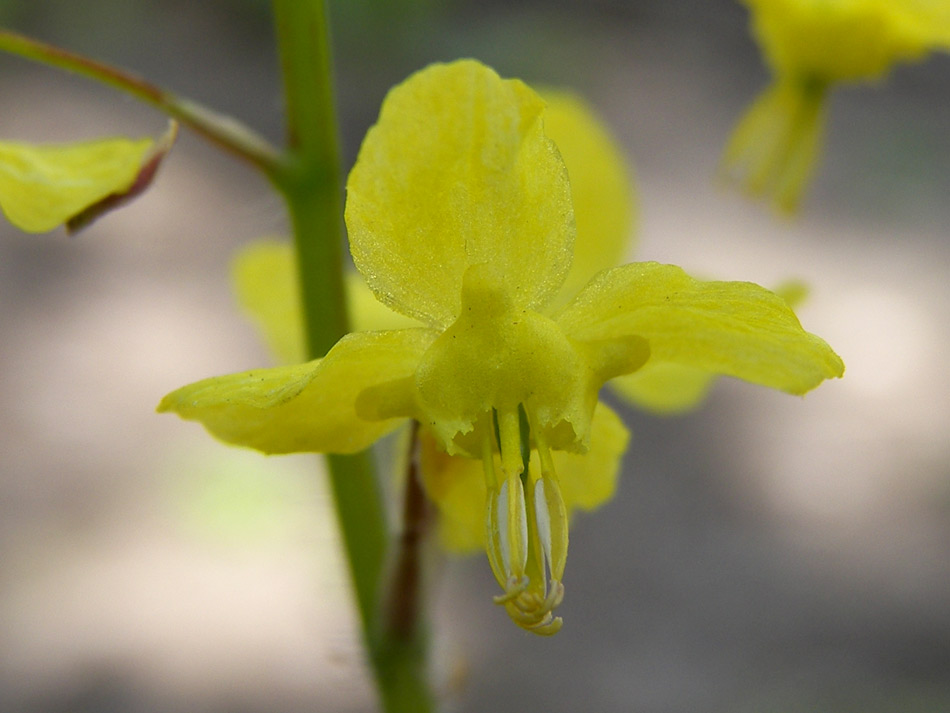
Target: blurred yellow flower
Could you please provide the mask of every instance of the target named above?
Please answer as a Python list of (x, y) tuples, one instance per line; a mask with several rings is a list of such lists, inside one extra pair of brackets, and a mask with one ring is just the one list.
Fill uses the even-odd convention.
[(159, 164), (174, 142), (178, 125), (172, 122), (167, 133), (157, 141), (147, 138), (135, 140), (124, 138), (110, 138), (59, 145), (37, 145), (13, 142), (0, 142), (0, 207), (11, 222), (24, 231), (37, 233), (50, 231), (63, 224), (73, 233), (101, 215), (141, 193), (151, 183)]
[(752, 195), (766, 195), (779, 210), (787, 213), (796, 210), (820, 154), (828, 90), (837, 83), (871, 81), (884, 76), (894, 64), (919, 60), (932, 50), (950, 50), (950, 3), (945, 0), (742, 0), (750, 7), (753, 32), (773, 75), (773, 82), (754, 102), (736, 126), (722, 159), (724, 173), (740, 182)]
[[(346, 219), (354, 263), (378, 300), (420, 326), (348, 334), (321, 360), (203, 380), (167, 395), (158, 408), (200, 422), (221, 440), (271, 453), (302, 451), (345, 453), (360, 451), (410, 418), (421, 423), (433, 440), (427, 460), (458, 455), (480, 470), (485, 494), (475, 504), (483, 510), (489, 563), (504, 592), (497, 599), (519, 625), (539, 634), (555, 633), (562, 622), (551, 613), (563, 597), (562, 578), (567, 550), (567, 489), (578, 506), (597, 504), (613, 486), (598, 478), (561, 483), (558, 470), (563, 462), (572, 473), (614, 468), (627, 436), (614, 415), (598, 403), (598, 391), (606, 380), (637, 371), (648, 359), (741, 378), (799, 395), (843, 371), (841, 360), (821, 339), (804, 331), (783, 299), (749, 282), (698, 282), (674, 266), (643, 262), (603, 270), (567, 302), (558, 295), (571, 270), (575, 229), (572, 190), (561, 154), (544, 132), (544, 101), (520, 81), (503, 79), (473, 60), (423, 69), (389, 92), (376, 125), (368, 133), (349, 178)], [(469, 498), (452, 487), (457, 459), (429, 467), (428, 491), (437, 499)]]

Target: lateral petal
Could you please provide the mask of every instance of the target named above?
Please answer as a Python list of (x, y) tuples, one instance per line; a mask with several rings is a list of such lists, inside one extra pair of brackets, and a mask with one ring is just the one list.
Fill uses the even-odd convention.
[(618, 415), (601, 401), (596, 407), (591, 424), (590, 450), (586, 453), (580, 454), (563, 451), (553, 451), (552, 455), (559, 482), (561, 493), (569, 514), (577, 509), (592, 510), (607, 502), (614, 494), (622, 463), (622, 458), (628, 446), (630, 433)]
[(539, 96), (518, 80), (501, 80), (494, 71), (471, 59), (429, 66), (391, 90), (384, 101), (378, 122), (367, 134), (347, 184), (346, 220), (354, 262), (379, 300), (394, 310), (445, 329), (459, 314), (463, 273), (472, 265), (486, 264), (517, 306), (530, 309), (546, 303), (562, 284), (570, 266), (574, 239), (574, 223), (567, 172), (555, 146), (543, 133), (540, 118), (544, 105)]
[(841, 376), (844, 369), (842, 361), (822, 339), (805, 331), (785, 300), (760, 286), (745, 282), (703, 282), (692, 278), (676, 266), (648, 262), (630, 264), (601, 273), (555, 318), (568, 335), (579, 340), (599, 339), (635, 334), (648, 340), (652, 360), (675, 363), (719, 374), (728, 375), (795, 394), (802, 394), (818, 385), (824, 379)]
[(267, 453), (285, 453), (307, 451), (331, 453), (352, 453), (362, 450), (399, 425), (403, 419), (366, 420), (357, 415), (356, 401), (367, 389), (409, 380), (422, 354), (436, 336), (431, 330), (414, 329), (350, 334), (339, 341), (324, 358), (303, 364), (256, 370), (204, 380), (184, 387), (166, 396), (157, 411), (177, 413), (182, 418), (201, 422), (213, 435), (228, 443), (249, 447)]

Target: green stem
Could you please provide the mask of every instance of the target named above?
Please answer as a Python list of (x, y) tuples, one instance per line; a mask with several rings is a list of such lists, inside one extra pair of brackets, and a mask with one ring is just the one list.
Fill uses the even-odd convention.
[[(312, 358), (321, 357), (348, 329), (343, 281), (343, 192), (333, 92), (329, 36), (324, 0), (272, 0), (284, 83), (289, 156), (273, 180), (286, 199), (293, 225), (307, 345)], [(416, 626), (408, 636), (391, 630), (382, 616), (381, 594), (388, 544), (385, 514), (371, 459), (366, 453), (355, 456), (331, 456), (327, 459), (336, 511), (354, 585), (368, 657), (385, 710), (391, 713), (424, 713), (433, 709), (425, 673), (425, 641)]]
[(215, 112), (195, 102), (178, 96), (146, 81), (137, 75), (103, 63), (0, 28), (0, 50), (51, 66), (76, 73), (115, 88), (159, 109), (225, 150), (256, 166), (272, 177), (280, 167), (281, 154), (268, 141), (234, 118)]

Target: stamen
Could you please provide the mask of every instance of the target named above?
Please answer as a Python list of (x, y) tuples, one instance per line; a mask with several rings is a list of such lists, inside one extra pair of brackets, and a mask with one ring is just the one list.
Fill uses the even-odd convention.
[(513, 577), (504, 585), (506, 590), (505, 594), (493, 596), (493, 600), (495, 604), (502, 605), (509, 603), (522, 594), (526, 590), (529, 585), (530, 581), (527, 577), (522, 577), (520, 581)]
[(541, 477), (534, 486), (532, 494), (537, 528), (551, 582), (559, 584), (563, 576), (568, 548), (568, 522), (566, 508), (560, 490), (552, 456), (542, 429), (534, 428), (534, 435), (542, 471)]
[(522, 456), (522, 434), (519, 413), (515, 411), (504, 411), (497, 414), (499, 445), (501, 453), (502, 469), (507, 477), (521, 474), (524, 470), (524, 462)]
[[(488, 492), (486, 519), (489, 563), (504, 593), (493, 598), (496, 603), (504, 606), (511, 619), (527, 630), (540, 635), (552, 635), (561, 628), (562, 620), (551, 613), (563, 600), (564, 588), (561, 582), (567, 553), (567, 515), (558, 484), (551, 453), (543, 433), (522, 406), (517, 411), (493, 412), (494, 429), (484, 429), (482, 455)], [(532, 434), (541, 462), (541, 475), (527, 472)], [(500, 478), (495, 465), (495, 437), (500, 455), (502, 474)]]
[[(504, 413), (496, 416), (502, 457), (503, 480), (499, 483), (494, 464), (494, 457), (491, 447), (491, 429), (485, 429), (487, 434), (483, 441), (483, 461), (488, 489), (486, 508), (487, 548), (490, 564), (498, 582), (506, 590), (501, 603), (517, 596), (527, 588), (531, 581), (524, 575), (528, 557), (528, 530), (524, 488), (520, 475), (523, 466), (520, 454), (520, 432), (517, 413), (514, 414), (513, 425), (517, 439), (512, 447), (512, 415)], [(510, 458), (506, 462), (505, 453), (515, 451), (514, 470)]]

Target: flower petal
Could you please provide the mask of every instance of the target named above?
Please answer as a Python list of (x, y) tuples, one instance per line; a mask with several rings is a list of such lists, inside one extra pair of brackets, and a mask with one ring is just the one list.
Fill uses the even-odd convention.
[(296, 269), (293, 248), (289, 243), (267, 240), (261, 240), (245, 246), (238, 251), (231, 263), (231, 277), (234, 293), (241, 308), (252, 320), (269, 348), (282, 363), (298, 363), (305, 358), (305, 352)]
[(678, 267), (653, 263), (634, 263), (601, 273), (555, 318), (568, 335), (579, 340), (598, 339), (637, 334), (648, 341), (652, 360), (680, 364), (714, 373), (729, 375), (799, 395), (817, 386), (822, 380), (843, 375), (843, 362), (822, 339), (803, 330), (797, 318), (782, 298), (757, 285), (743, 282), (701, 282), (690, 277)]
[(480, 460), (458, 456), (451, 456), (439, 447), (435, 438), (426, 431), (420, 431), (420, 472), (423, 485), (427, 495), (436, 505), (440, 511), (439, 533), (441, 545), (449, 551), (461, 553), (473, 552), (485, 548), (486, 536), (485, 514), (487, 490), (483, 465)]
[(356, 401), (367, 389), (402, 380), (412, 375), (421, 355), (434, 339), (434, 332), (423, 329), (350, 334), (339, 341), (322, 360), (207, 379), (184, 387), (166, 396), (158, 407), (159, 412), (174, 412), (185, 419), (199, 421), (215, 436), (231, 444), (246, 446), (268, 453), (306, 452), (351, 453), (362, 450), (399, 425), (399, 418), (374, 421), (364, 420), (357, 415)]
[(577, 229), (573, 264), (560, 294), (571, 298), (600, 270), (616, 266), (633, 246), (633, 225), (637, 208), (632, 173), (619, 147), (604, 124), (582, 98), (568, 91), (542, 89), (541, 94), (547, 105), (543, 114), (544, 132), (557, 145), (568, 171)]
[(501, 80), (495, 72), (475, 61), (465, 60), (423, 69), (392, 90), (384, 101), (378, 123), (368, 132), (348, 181), (346, 219), (354, 262), (379, 300), (397, 311), (441, 328), (448, 327), (459, 313), (462, 277), (469, 266), (486, 263), (518, 307), (534, 308), (547, 302), (562, 284), (570, 266), (575, 234), (569, 184), (564, 165), (553, 143), (545, 137), (539, 120), (544, 104), (534, 92), (518, 80)]
[(899, 4), (895, 4), (894, 10), (902, 15), (902, 19), (913, 27), (913, 31), (920, 33), (930, 43), (936, 48), (946, 50), (950, 49), (950, 4), (942, 0), (905, 0)]
[[(698, 368), (650, 359), (643, 367), (632, 373), (609, 380), (608, 385), (620, 396), (639, 407), (659, 414), (670, 415), (683, 413), (699, 406), (705, 399), (714, 384), (717, 375)], [(804, 301), (809, 288), (802, 281), (792, 279), (784, 282), (772, 291), (784, 300), (792, 309)]]
[(0, 142), (0, 207), (13, 224), (25, 231), (35, 233), (46, 232), (68, 222), (72, 231), (78, 230), (106, 211), (136, 195), (148, 186), (160, 162), (174, 141), (177, 125), (173, 124), (158, 144), (148, 138), (136, 140), (114, 138), (59, 145), (36, 145), (14, 142)]
[[(243, 247), (234, 257), (231, 268), (232, 284), (238, 303), (258, 327), (266, 344), (282, 363), (298, 363), (305, 358), (296, 270), (293, 246), (285, 241), (263, 239)], [(345, 274), (345, 287), (352, 331), (373, 331), (403, 329), (421, 326), (418, 322), (392, 311), (377, 301), (359, 274), (351, 270)]]
[(640, 370), (611, 380), (608, 385), (624, 398), (639, 407), (660, 414), (675, 414), (685, 412), (699, 405), (707, 396), (715, 381), (717, 375), (705, 370), (680, 364), (649, 360)]
[[(423, 431), (420, 436), (420, 461), (423, 484), (427, 494), (440, 510), (440, 541), (447, 550), (462, 553), (485, 549), (485, 502), (487, 491), (482, 462), (476, 459), (450, 456), (440, 449), (431, 435)], [(577, 509), (590, 510), (606, 502), (614, 493), (623, 455), (629, 439), (628, 431), (616, 413), (601, 402), (595, 410), (591, 428), (590, 450), (583, 455), (553, 450), (551, 454), (568, 514)], [(540, 473), (541, 467), (537, 451), (532, 451), (529, 472)]]

